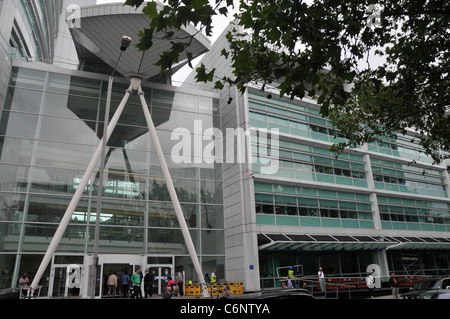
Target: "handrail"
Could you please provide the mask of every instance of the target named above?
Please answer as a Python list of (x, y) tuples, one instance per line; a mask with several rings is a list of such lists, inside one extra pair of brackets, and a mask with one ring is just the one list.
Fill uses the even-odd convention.
[[(217, 299), (221, 299), (219, 298), (223, 297), (223, 291), (221, 292), (212, 285), (213, 284), (206, 283), (206, 287), (209, 288), (207, 287), (211, 288), (211, 292), (210, 297), (213, 298), (213, 290), (216, 293), (217, 297)], [(225, 287), (223, 287), (223, 289), (227, 289), (227, 295), (230, 296), (232, 295), (232, 292)]]
[[(348, 288), (349, 295), (349, 299), (351, 299), (351, 289), (349, 288), (353, 288), (353, 286), (339, 283), (335, 282), (330, 283), (326, 281), (324, 282), (325, 286), (324, 295), (326, 299), (327, 297), (327, 289), (326, 287), (327, 285), (331, 286), (335, 286), (337, 287), (336, 292), (336, 298), (338, 298), (339, 294), (339, 287), (346, 288)], [(311, 279), (303, 279), (303, 281), (306, 281), (311, 282), (315, 284), (320, 284), (320, 281), (316, 279), (315, 280)], [(310, 291), (313, 296), (314, 294), (314, 289), (311, 289)], [(339, 279), (346, 278), (344, 277), (340, 277)]]

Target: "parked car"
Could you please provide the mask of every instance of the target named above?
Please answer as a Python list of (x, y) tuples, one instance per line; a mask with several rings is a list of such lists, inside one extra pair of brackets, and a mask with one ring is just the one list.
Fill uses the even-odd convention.
[(431, 290), (424, 293), (419, 296), (418, 299), (450, 299), (450, 289), (440, 289), (438, 290)]
[(440, 277), (425, 278), (420, 281), (409, 291), (405, 293), (401, 294), (401, 297), (405, 299), (416, 299), (422, 294), (426, 292), (431, 290), (450, 289), (450, 276), (442, 276)]
[(308, 290), (304, 289), (296, 289), (286, 288), (284, 289), (275, 289), (263, 290), (259, 292), (249, 293), (241, 295), (237, 295), (233, 296), (233, 299), (316, 299)]

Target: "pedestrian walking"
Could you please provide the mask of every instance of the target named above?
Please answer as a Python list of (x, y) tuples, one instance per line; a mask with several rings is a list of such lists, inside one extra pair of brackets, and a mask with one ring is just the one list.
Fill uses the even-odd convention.
[(108, 277), (108, 279), (107, 283), (108, 289), (107, 297), (109, 297), (111, 294), (113, 298), (116, 296), (116, 291), (118, 282), (117, 281), (116, 271), (112, 271), (114, 272)]
[(141, 278), (142, 274), (140, 269), (139, 267), (131, 277), (131, 282), (133, 290), (131, 297), (131, 299), (142, 299), (141, 284)]
[(394, 299), (398, 299), (399, 297), (399, 284), (396, 278), (394, 273), (392, 273), (390, 278), (389, 279), (389, 283), (392, 293)]
[(125, 271), (120, 280), (121, 284), (122, 295), (125, 299), (128, 295), (128, 294), (130, 287), (130, 277), (127, 273), (127, 271)]

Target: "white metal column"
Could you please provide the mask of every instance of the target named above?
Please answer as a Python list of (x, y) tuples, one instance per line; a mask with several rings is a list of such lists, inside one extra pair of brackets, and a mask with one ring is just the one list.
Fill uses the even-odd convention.
[[(149, 111), (141, 85), (142, 80), (146, 77), (139, 75), (129, 75), (130, 85), (126, 91), (123, 99), (115, 113), (108, 127), (107, 142), (112, 134), (117, 123), (130, 96), (133, 91), (137, 91), (139, 96), (152, 140), (155, 147), (168, 190), (173, 203), (177, 218), (193, 264), (202, 287), (204, 297), (209, 296), (197, 254), (177, 195), (175, 189), (156, 131), (154, 124)], [(103, 140), (101, 141), (83, 176), (83, 177), (66, 211), (50, 244), (33, 281), (30, 288), (34, 289), (37, 287), (42, 276), (57, 248), (60, 242), (75, 209), (100, 158)]]

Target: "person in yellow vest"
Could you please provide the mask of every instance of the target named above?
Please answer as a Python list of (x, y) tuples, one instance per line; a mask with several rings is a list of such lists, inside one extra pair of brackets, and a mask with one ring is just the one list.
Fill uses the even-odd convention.
[[(293, 280), (295, 276), (294, 275), (294, 271), (292, 265), (289, 269), (288, 274), (289, 277)], [(294, 283), (293, 283), (294, 285), (296, 284)]]
[(292, 265), (289, 269), (288, 274), (290, 278), (294, 278), (294, 271)]
[(211, 275), (211, 284), (213, 284), (217, 283), (216, 269), (215, 271), (214, 269)]

